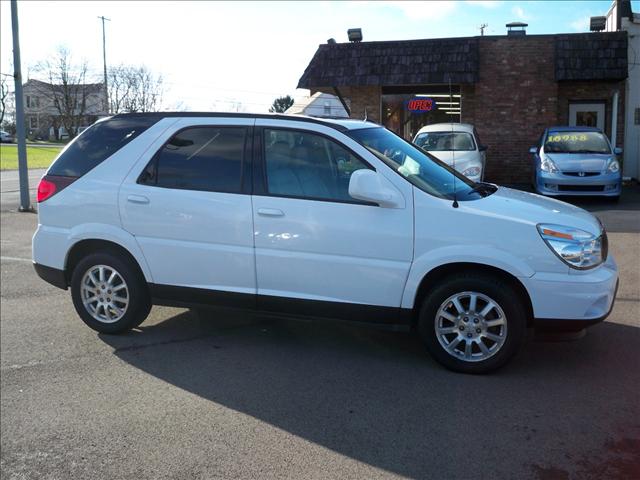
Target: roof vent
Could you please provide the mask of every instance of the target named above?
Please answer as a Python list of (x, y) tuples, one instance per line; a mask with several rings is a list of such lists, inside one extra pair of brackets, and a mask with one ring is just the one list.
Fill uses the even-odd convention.
[(347, 34), (348, 32), (348, 38), (350, 42), (361, 42), (363, 38), (362, 32), (362, 28), (351, 28), (353, 29), (348, 29)]
[(507, 35), (510, 36), (522, 36), (526, 35), (526, 29), (525, 29), (528, 25), (527, 23), (519, 22), (513, 22), (506, 24), (507, 30), (508, 28)]
[(336, 40), (334, 38), (330, 38), (327, 40), (327, 44), (336, 44)]
[(595, 32), (597, 32), (605, 30), (606, 26), (606, 17), (604, 16), (595, 16), (590, 18), (590, 31)]

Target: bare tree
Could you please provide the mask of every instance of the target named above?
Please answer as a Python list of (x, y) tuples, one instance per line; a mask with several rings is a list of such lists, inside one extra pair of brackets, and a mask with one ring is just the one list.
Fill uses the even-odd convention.
[(90, 97), (98, 95), (98, 102), (103, 101), (99, 94), (103, 88), (101, 83), (91, 84), (86, 83), (88, 65), (85, 60), (75, 64), (70, 53), (65, 47), (59, 47), (56, 53), (51, 59), (39, 64), (37, 70), (47, 78), (48, 82), (39, 82), (41, 93), (51, 101), (54, 114), (51, 118), (64, 127), (70, 138), (74, 138), (78, 132), (78, 128), (85, 123), (89, 108), (95, 110), (96, 106)]
[(9, 90), (8, 77), (2, 75), (0, 78), (0, 125), (2, 125), (7, 111), (8, 104)]
[(162, 76), (153, 74), (146, 66), (129, 66), (121, 65), (110, 70), (108, 76), (110, 111), (112, 113), (131, 112), (151, 112), (160, 110), (161, 106), (163, 90)]

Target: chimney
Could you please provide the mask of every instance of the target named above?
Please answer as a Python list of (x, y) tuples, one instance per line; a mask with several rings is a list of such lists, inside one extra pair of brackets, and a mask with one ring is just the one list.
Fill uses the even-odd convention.
[(510, 36), (526, 36), (526, 29), (525, 29), (528, 25), (527, 23), (519, 22), (513, 22), (506, 24), (507, 30), (508, 28), (507, 35)]

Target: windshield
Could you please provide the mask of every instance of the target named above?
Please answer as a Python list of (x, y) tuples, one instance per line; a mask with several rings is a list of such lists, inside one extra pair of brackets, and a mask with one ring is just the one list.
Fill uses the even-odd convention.
[(461, 132), (424, 132), (418, 134), (414, 142), (418, 146), (428, 151), (475, 151), (475, 145), (472, 137), (469, 133)]
[(454, 186), (455, 188), (455, 197), (458, 201), (473, 200), (486, 196), (494, 192), (496, 188), (489, 184), (475, 183), (431, 155), (384, 128), (380, 127), (350, 130), (348, 135), (372, 152), (379, 158), (414, 185), (425, 192), (440, 198), (454, 199)]
[(611, 150), (609, 144), (605, 135), (596, 131), (551, 131), (547, 136), (544, 147), (545, 153), (583, 153), (610, 154)]

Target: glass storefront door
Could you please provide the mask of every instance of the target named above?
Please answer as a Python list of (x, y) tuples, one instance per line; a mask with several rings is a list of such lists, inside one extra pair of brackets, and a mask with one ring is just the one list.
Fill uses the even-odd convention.
[(448, 85), (434, 85), (436, 86), (413, 87), (383, 87), (381, 101), (383, 125), (401, 136), (407, 140), (411, 141), (422, 126), (437, 123), (460, 122), (461, 114), (461, 98), (459, 86), (452, 86), (450, 94)]

